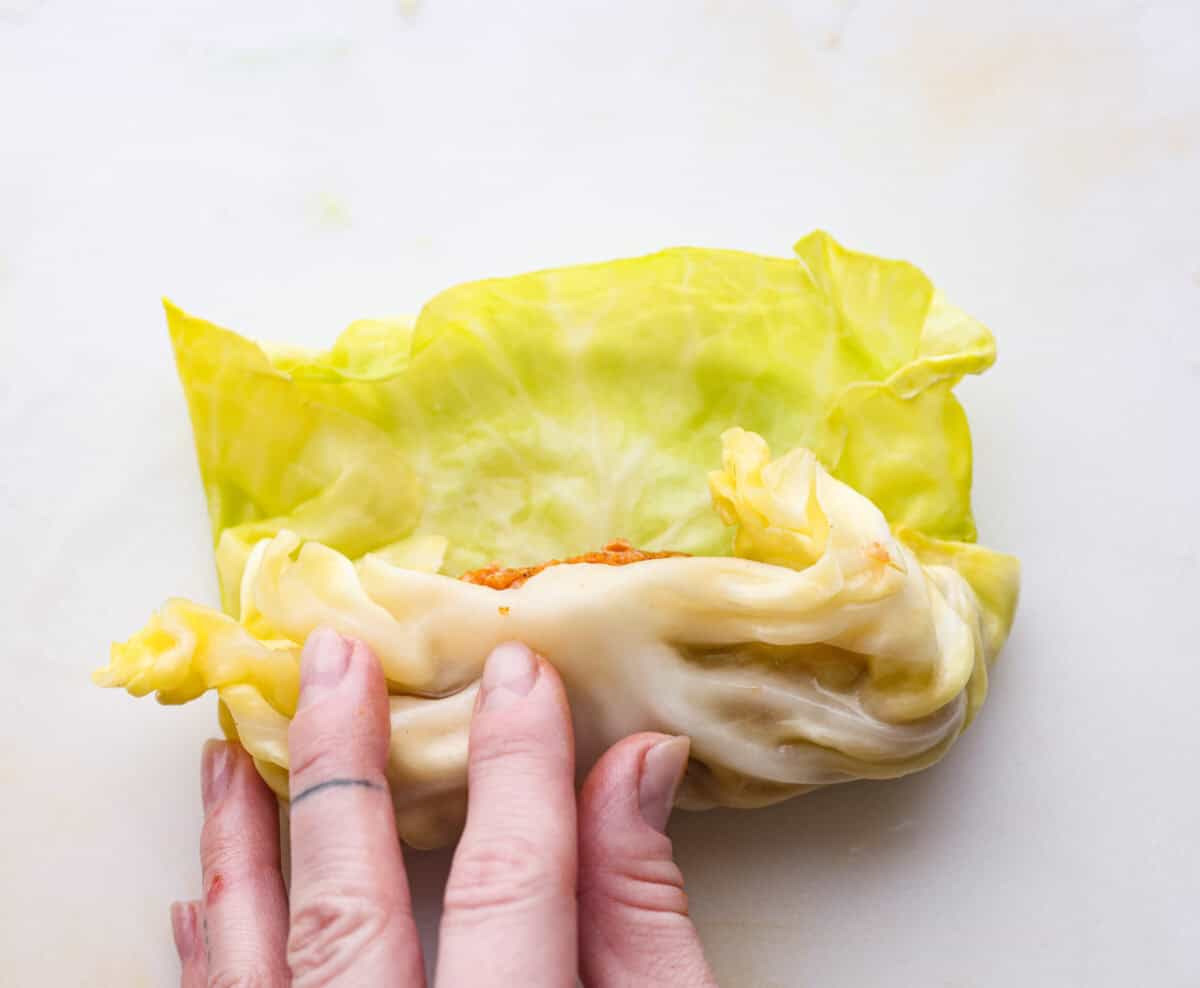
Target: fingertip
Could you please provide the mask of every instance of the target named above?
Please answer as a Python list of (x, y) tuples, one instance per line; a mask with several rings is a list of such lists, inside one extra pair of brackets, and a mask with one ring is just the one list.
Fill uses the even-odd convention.
[[(695, 930), (688, 916), (688, 902), (681, 873), (673, 857), (671, 840), (663, 833), (689, 757), (689, 738), (646, 732), (626, 738), (605, 753), (587, 776), (580, 802), (579, 817), (580, 955), (585, 984), (656, 984), (664, 987), (714, 985)], [(662, 957), (674, 957), (670, 976), (663, 977)]]
[(302, 764), (315, 747), (317, 756), (330, 745), (328, 734), (348, 734), (363, 741), (372, 752), (384, 757), (390, 725), (388, 714), (387, 686), (381, 665), (370, 647), (361, 640), (343, 635), (323, 625), (309, 635), (302, 652), (300, 694), (296, 712), (289, 726), (289, 748), (294, 761), (298, 753)]
[(497, 646), (489, 656), (481, 677), (474, 715), (471, 720), (468, 755), (470, 786), (478, 789), (493, 772), (524, 762), (538, 766), (537, 776), (544, 779), (548, 772), (574, 774), (574, 741), (569, 704), (561, 678), (552, 664), (522, 643), (508, 642)]
[(205, 742), (202, 752), (202, 804), (206, 815), (223, 800), (228, 790), (233, 766), (233, 743), (221, 740), (211, 739)]
[(675, 736), (658, 742), (644, 752), (641, 762), (638, 786), (639, 809), (645, 822), (658, 832), (663, 832), (672, 811), (676, 794), (687, 766), (690, 748), (690, 739), (685, 736)]
[(616, 812), (633, 817), (640, 812), (639, 795), (645, 760), (651, 751), (679, 740), (676, 736), (654, 732), (642, 732), (624, 738), (606, 751), (589, 772), (581, 791), (581, 810), (585, 807), (590, 811), (589, 820), (599, 813), (606, 815)]
[(298, 709), (303, 710), (336, 689), (346, 675), (350, 665), (354, 644), (328, 626), (320, 626), (308, 636), (301, 653), (301, 679)]
[(348, 640), (330, 625), (323, 624), (318, 626), (308, 635), (302, 650), (302, 661), (312, 662), (316, 654), (323, 651), (336, 650), (348, 647)]
[(198, 930), (200, 926), (199, 915), (200, 905), (199, 901), (173, 902), (170, 907), (170, 916), (174, 943), (181, 962), (185, 962), (197, 953), (199, 942)]
[(386, 720), (388, 688), (382, 665), (372, 649), (366, 642), (356, 638), (348, 638), (350, 649), (348, 664), (348, 671), (351, 677), (357, 677), (365, 690), (370, 701), (378, 707)]
[(170, 912), (173, 936), (181, 967), (181, 988), (206, 988), (209, 982), (206, 949), (202, 932), (204, 925), (202, 907), (198, 901), (172, 903)]
[(520, 729), (517, 725), (528, 718), (544, 720), (549, 714), (569, 732), (570, 711), (563, 682), (555, 666), (542, 655), (520, 641), (507, 641), (498, 645), (488, 654), (481, 674), (472, 725), (472, 735), (478, 742), (482, 734), (505, 733)]
[(545, 663), (525, 644), (515, 641), (509, 641), (496, 646), (487, 657), (480, 682), (479, 701), (481, 710), (498, 710), (512, 705), (529, 695), (537, 681)]
[(378, 661), (374, 653), (367, 643), (357, 638), (344, 638), (349, 646), (349, 664), (352, 668), (356, 667), (366, 671), (377, 671), (382, 677), (382, 672)]

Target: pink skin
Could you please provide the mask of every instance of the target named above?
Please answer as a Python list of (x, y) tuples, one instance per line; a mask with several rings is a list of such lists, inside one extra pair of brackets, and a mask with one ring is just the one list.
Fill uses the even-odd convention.
[(277, 805), (272, 793), (264, 786), (249, 757), (239, 746), (210, 741), (205, 748), (202, 767), (205, 820), (201, 837), (201, 859), (204, 897), (198, 917), (198, 950), (206, 968), (210, 984), (237, 983), (234, 977), (250, 975), (269, 988), (288, 984), (284, 947), (287, 933), (286, 894), (281, 874)]
[(181, 988), (207, 988), (208, 982), (206, 952), (202, 937), (202, 904), (198, 901), (174, 903), (171, 908), (171, 919), (175, 946), (181, 962), (182, 972)]
[(584, 984), (608, 987), (653, 985), (715, 988), (716, 982), (705, 959), (697, 931), (690, 920), (682, 873), (673, 859), (672, 844), (664, 830), (688, 754), (688, 739), (644, 732), (627, 738), (610, 748), (588, 775), (579, 802), (579, 843), (580, 977)]
[[(573, 985), (577, 974), (589, 988), (653, 984), (662, 988), (715, 986), (688, 912), (681, 877), (663, 829), (687, 758), (687, 740), (655, 734), (638, 734), (615, 745), (592, 770), (577, 803), (573, 786), (574, 752), (566, 697), (555, 669), (522, 645), (510, 643), (497, 648), (487, 660), (470, 737), (468, 818), (447, 885), (436, 982), (440, 986), (557, 988)], [(424, 985), (421, 953), (384, 773), (388, 739), (386, 688), (379, 664), (364, 645), (321, 628), (307, 641), (302, 659), (300, 703), (290, 730), (292, 877), (290, 912), (281, 878), (274, 798), (237, 744), (213, 743), (205, 752), (204, 902), (178, 903), (171, 910), (184, 988), (223, 984), (328, 988), (374, 984)]]
[(570, 985), (577, 966), (576, 907), (576, 807), (573, 787), (574, 753), (566, 698), (560, 681), (548, 664), (522, 645), (512, 643), (496, 648), (486, 663), (470, 735), (468, 820), (448, 878), (441, 928), (437, 986), (527, 986), (531, 988)]

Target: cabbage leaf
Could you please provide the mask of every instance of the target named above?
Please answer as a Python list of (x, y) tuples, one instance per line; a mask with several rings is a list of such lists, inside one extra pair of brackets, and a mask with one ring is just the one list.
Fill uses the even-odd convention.
[(735, 425), (762, 435), (775, 449), (812, 448), (827, 469), (878, 505), (890, 522), (940, 539), (973, 540), (976, 531), (970, 508), (971, 447), (965, 416), (951, 389), (963, 374), (983, 371), (995, 358), (988, 330), (945, 301), (916, 267), (845, 250), (821, 232), (799, 241), (794, 259), (686, 247), (639, 258), (463, 284), (433, 298), (413, 323), (376, 321), (354, 323), (327, 353), (270, 350), (167, 304), (168, 321), (190, 413), (212, 522), (225, 608), (235, 613), (242, 568), (254, 543), (286, 528), (355, 558), (417, 534), (447, 539), (443, 570), (452, 575), (496, 561), (515, 566), (583, 553), (620, 536), (643, 548), (723, 556), (731, 551), (729, 536), (709, 504), (705, 478), (721, 433)]
[[(295, 708), (301, 643), (321, 623), (367, 641), (381, 661), (390, 687), (393, 729), (390, 769), (402, 836), (423, 847), (451, 840), (465, 808), (466, 733), (483, 658), (495, 643), (518, 637), (552, 658), (570, 691), (582, 766), (632, 730), (689, 734), (693, 761), (680, 797), (682, 805), (760, 805), (833, 781), (902, 775), (939, 759), (984, 701), (988, 667), (1011, 628), (1019, 584), (1016, 560), (976, 545), (970, 502), (971, 446), (965, 415), (951, 391), (963, 374), (982, 372), (995, 360), (991, 333), (945, 300), (916, 267), (845, 250), (822, 232), (800, 240), (791, 259), (686, 247), (640, 258), (464, 284), (433, 298), (415, 319), (355, 322), (326, 353), (261, 346), (167, 304), (167, 314), (209, 504), (224, 612), (173, 599), (96, 674), (97, 682), (176, 704), (216, 689), (227, 735), (240, 738), (279, 795), (287, 794), (287, 723)], [(520, 587), (498, 591), (454, 578), (494, 560), (514, 567), (582, 553), (617, 539), (691, 555), (613, 567), (583, 564), (548, 568)]]

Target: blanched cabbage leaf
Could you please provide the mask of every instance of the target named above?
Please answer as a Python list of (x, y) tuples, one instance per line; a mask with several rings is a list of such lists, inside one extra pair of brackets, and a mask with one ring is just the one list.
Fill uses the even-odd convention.
[[(466, 731), (483, 657), (499, 641), (522, 638), (556, 663), (571, 693), (582, 767), (623, 734), (651, 729), (690, 735), (693, 761), (680, 799), (684, 805), (760, 805), (830, 781), (904, 774), (938, 759), (984, 699), (987, 669), (1011, 625), (1017, 590), (1016, 561), (973, 544), (970, 433), (951, 387), (995, 359), (989, 332), (943, 299), (915, 267), (846, 251), (819, 232), (799, 242), (793, 260), (697, 249), (459, 286), (431, 300), (414, 322), (356, 322), (326, 354), (267, 349), (167, 306), (211, 513), (225, 613), (173, 600), (97, 674), (98, 681), (179, 703), (216, 688), (227, 733), (240, 737), (276, 790), (286, 796), (286, 727), (295, 704), (299, 646), (319, 623), (361, 638), (380, 656), (392, 695), (392, 772), (400, 831), (411, 843), (436, 845), (453, 837), (464, 807)], [(549, 568), (518, 588), (500, 591), (459, 581), (456, 575), (495, 560), (514, 567), (586, 552), (614, 539), (693, 554), (617, 567), (582, 564)]]
[(647, 257), (460, 285), (431, 300), (414, 323), (370, 321), (353, 324), (328, 353), (273, 352), (168, 305), (167, 313), (210, 508), (225, 606), (234, 613), (242, 568), (253, 544), (286, 528), (355, 557), (419, 533), (447, 539), (443, 571), (454, 574), (499, 560), (513, 567), (586, 552), (620, 536), (640, 547), (720, 556), (730, 552), (729, 535), (710, 506), (704, 480), (722, 431), (736, 425), (764, 436), (776, 449), (811, 448), (831, 472), (877, 504), (890, 521), (941, 539), (974, 539), (969, 497), (971, 462), (966, 418), (950, 389), (963, 374), (983, 371), (995, 358), (988, 330), (939, 297), (926, 277), (909, 264), (849, 252), (819, 232), (800, 241), (792, 260), (715, 250), (674, 249)]

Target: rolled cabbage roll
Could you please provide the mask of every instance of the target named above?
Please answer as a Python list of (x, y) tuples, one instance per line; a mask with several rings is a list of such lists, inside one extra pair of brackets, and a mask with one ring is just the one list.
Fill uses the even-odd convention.
[(286, 800), (289, 720), (296, 707), (302, 641), (320, 624), (365, 641), (380, 661), (389, 687), (392, 725), (389, 778), (401, 836), (415, 847), (451, 842), (465, 819), (467, 736), (483, 661), (495, 644), (518, 638), (545, 655), (561, 673), (571, 702), (581, 772), (622, 736), (646, 729), (691, 737), (691, 761), (677, 800), (685, 808), (762, 806), (833, 782), (900, 776), (937, 762), (977, 713), (1015, 612), (1020, 574), (1015, 558), (979, 546), (970, 505), (971, 447), (966, 417), (951, 388), (995, 361), (989, 330), (949, 303), (914, 266), (848, 251), (820, 231), (800, 240), (791, 259), (696, 248), (466, 284), (435, 296), (415, 319), (354, 322), (325, 353), (261, 345), (166, 305), (211, 516), (221, 608), (172, 599), (95, 674), (96, 682), (176, 704), (216, 691), (224, 733), (247, 747), (264, 779)]

